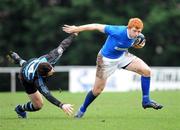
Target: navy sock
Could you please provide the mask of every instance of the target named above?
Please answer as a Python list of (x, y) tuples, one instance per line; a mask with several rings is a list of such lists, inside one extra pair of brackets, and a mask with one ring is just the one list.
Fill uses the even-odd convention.
[(141, 84), (143, 97), (142, 98), (143, 103), (149, 102), (150, 101), (149, 97), (150, 85), (150, 77), (147, 77), (141, 76)]
[(33, 104), (31, 103), (33, 102), (29, 102), (23, 105), (22, 106), (22, 110), (26, 111), (30, 111), (30, 112), (34, 111), (38, 111), (39, 109), (34, 108)]
[(92, 91), (93, 90), (89, 91), (87, 95), (83, 104), (80, 109), (82, 112), (85, 112), (87, 108), (94, 100), (97, 96), (94, 96), (92, 92)]

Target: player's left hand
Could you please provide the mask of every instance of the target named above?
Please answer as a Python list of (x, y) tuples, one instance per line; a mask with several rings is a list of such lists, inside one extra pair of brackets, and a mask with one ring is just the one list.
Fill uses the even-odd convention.
[(143, 48), (145, 45), (146, 40), (145, 39), (139, 44), (134, 44), (133, 47), (137, 49)]
[(70, 116), (73, 115), (73, 109), (74, 111), (73, 105), (69, 104), (63, 104), (62, 107), (63, 111), (68, 115)]

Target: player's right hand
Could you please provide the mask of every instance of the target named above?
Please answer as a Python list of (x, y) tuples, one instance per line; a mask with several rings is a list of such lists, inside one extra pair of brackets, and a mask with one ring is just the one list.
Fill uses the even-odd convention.
[(72, 116), (73, 114), (73, 109), (74, 111), (73, 105), (69, 104), (63, 104), (62, 107), (63, 110), (67, 115)]
[(62, 28), (62, 30), (66, 32), (67, 33), (79, 33), (78, 28), (77, 26), (73, 25), (64, 25)]
[(137, 49), (143, 48), (145, 45), (146, 40), (145, 39), (139, 44), (134, 44), (133, 47)]

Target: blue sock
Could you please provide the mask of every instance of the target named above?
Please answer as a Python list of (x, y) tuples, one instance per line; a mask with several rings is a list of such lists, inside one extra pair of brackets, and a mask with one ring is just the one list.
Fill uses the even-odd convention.
[(150, 77), (147, 77), (141, 76), (141, 83), (143, 98), (142, 99), (143, 103), (146, 103), (150, 101), (149, 97), (150, 85)]
[(94, 100), (97, 96), (94, 96), (92, 92), (92, 91), (93, 90), (89, 91), (87, 95), (83, 104), (80, 109), (82, 112), (85, 112), (87, 108)]

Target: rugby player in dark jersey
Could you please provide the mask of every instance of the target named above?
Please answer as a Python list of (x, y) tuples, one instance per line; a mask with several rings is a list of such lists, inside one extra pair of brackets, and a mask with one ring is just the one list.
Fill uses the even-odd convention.
[(10, 52), (9, 56), (14, 62), (14, 63), (18, 64), (22, 67), (20, 71), (19, 78), (21, 83), (24, 88), (30, 99), (30, 101), (22, 105), (18, 105), (15, 107), (15, 111), (18, 115), (18, 117), (23, 118), (27, 118), (27, 111), (32, 112), (34, 112), (40, 110), (43, 106), (43, 100), (42, 95), (50, 102), (64, 111), (67, 115), (72, 115), (73, 111), (73, 105), (67, 103), (67, 104), (60, 101), (51, 94), (47, 86), (46, 85), (47, 78), (52, 75), (53, 75), (54, 71), (54, 66), (59, 59), (62, 55), (62, 54), (66, 49), (72, 42), (76, 34), (71, 34), (70, 36), (65, 39), (60, 43), (58, 47), (51, 51), (49, 53), (38, 58), (33, 58), (27, 61), (23, 60), (18, 54), (14, 52)]

